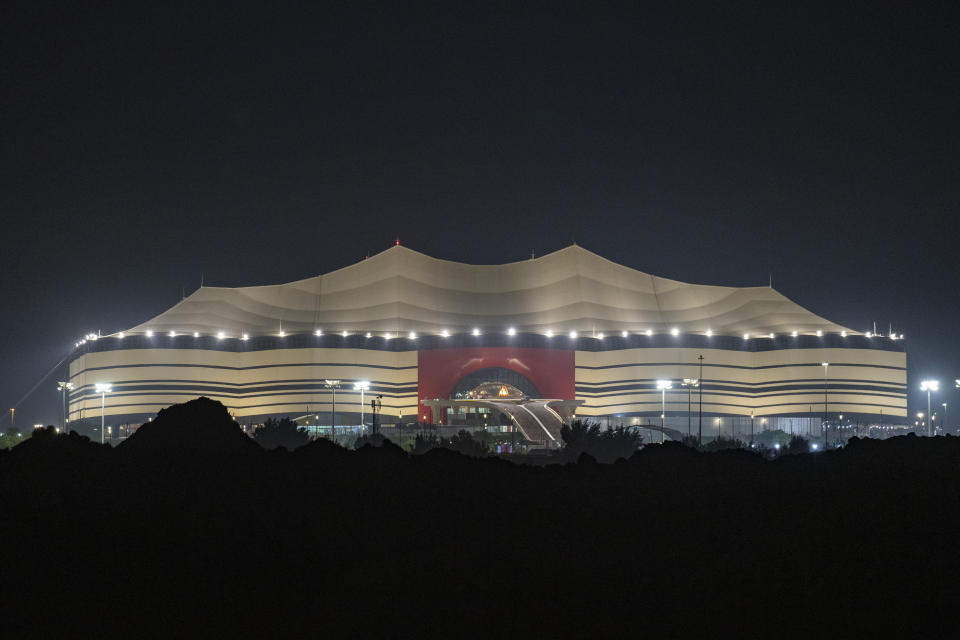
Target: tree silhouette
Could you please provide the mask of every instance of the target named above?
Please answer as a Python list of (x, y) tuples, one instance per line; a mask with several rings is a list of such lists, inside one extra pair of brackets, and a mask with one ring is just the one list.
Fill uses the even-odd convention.
[(627, 426), (620, 426), (602, 431), (599, 424), (576, 420), (569, 426), (564, 425), (561, 429), (561, 437), (565, 445), (559, 455), (567, 461), (576, 461), (582, 453), (587, 453), (600, 462), (611, 463), (620, 458), (628, 458), (642, 445), (643, 439), (638, 430)]

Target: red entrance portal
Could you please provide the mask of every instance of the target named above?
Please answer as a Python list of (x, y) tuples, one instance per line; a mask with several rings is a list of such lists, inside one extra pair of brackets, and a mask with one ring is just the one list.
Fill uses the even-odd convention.
[[(523, 375), (535, 385), (544, 398), (571, 400), (575, 399), (574, 350), (501, 347), (472, 347), (466, 348), (422, 350), (418, 352), (418, 401), (425, 399), (449, 398), (455, 387), (462, 378), (479, 369), (497, 367), (509, 369)], [(431, 423), (434, 418), (429, 408), (419, 404), (419, 420)]]

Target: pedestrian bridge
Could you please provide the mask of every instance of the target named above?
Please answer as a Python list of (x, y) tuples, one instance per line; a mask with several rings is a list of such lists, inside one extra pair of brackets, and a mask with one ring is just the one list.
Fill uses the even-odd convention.
[(505, 400), (489, 399), (436, 399), (420, 401), (423, 405), (432, 408), (434, 415), (442, 415), (441, 409), (447, 408), (472, 407), (483, 407), (506, 416), (528, 441), (539, 443), (548, 448), (558, 448), (561, 443), (560, 429), (573, 414), (575, 410), (583, 401), (573, 400), (538, 399)]

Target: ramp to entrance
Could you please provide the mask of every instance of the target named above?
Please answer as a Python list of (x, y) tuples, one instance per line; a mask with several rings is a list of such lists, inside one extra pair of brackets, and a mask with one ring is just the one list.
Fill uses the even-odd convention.
[(526, 439), (532, 442), (542, 443), (549, 448), (555, 448), (561, 445), (560, 431), (565, 422), (561, 414), (572, 415), (574, 409), (581, 402), (544, 399), (529, 399), (521, 401), (486, 399), (452, 400), (436, 399), (438, 400), (423, 400), (422, 403), (436, 411), (442, 407), (471, 406), (481, 406), (506, 415)]

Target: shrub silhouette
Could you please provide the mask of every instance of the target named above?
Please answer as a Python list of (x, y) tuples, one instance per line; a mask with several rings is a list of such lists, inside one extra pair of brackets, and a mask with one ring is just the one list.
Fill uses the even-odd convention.
[(269, 417), (262, 425), (257, 427), (254, 431), (253, 437), (256, 442), (266, 449), (273, 449), (282, 446), (289, 450), (293, 450), (309, 442), (311, 438), (306, 429), (298, 427), (293, 421), (285, 417), (278, 420)]

